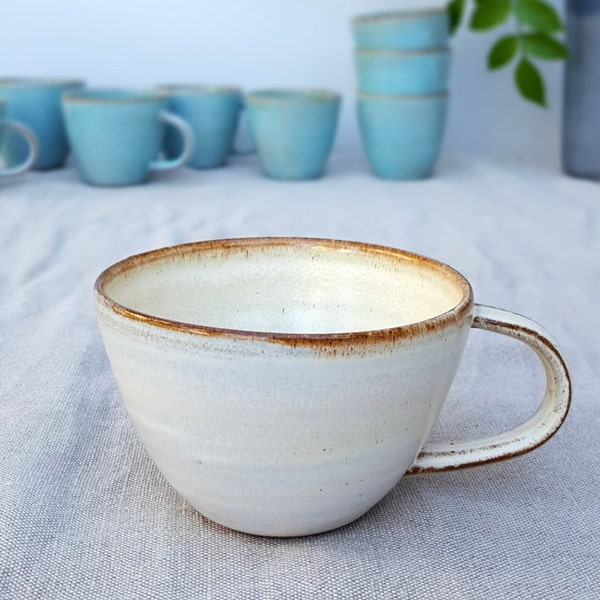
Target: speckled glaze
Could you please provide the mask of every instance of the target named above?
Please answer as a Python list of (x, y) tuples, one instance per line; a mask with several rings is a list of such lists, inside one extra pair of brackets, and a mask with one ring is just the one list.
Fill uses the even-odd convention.
[(39, 145), (35, 134), (28, 128), (22, 124), (5, 118), (6, 110), (6, 102), (0, 99), (0, 146), (4, 137), (9, 132), (15, 135), (22, 137), (28, 149), (28, 152), (21, 163), (7, 168), (0, 168), (0, 177), (17, 175), (23, 173), (32, 168), (38, 155), (39, 149)]
[(341, 101), (340, 94), (323, 90), (262, 90), (248, 94), (245, 100), (249, 124), (265, 174), (270, 178), (282, 180), (301, 180), (318, 178), (323, 175), (333, 144), (337, 127)]
[(393, 180), (416, 180), (430, 177), (433, 173), (440, 154), (445, 130), (448, 102), (448, 94), (444, 93), (431, 95), (415, 96), (381, 95), (358, 93), (357, 110), (362, 143), (371, 169), (377, 177)]
[[(521, 454), (541, 444), (559, 428), (567, 412), (570, 398), (569, 374), (553, 341), (538, 325), (525, 318), (495, 309), (474, 305), (470, 284), (450, 267), (420, 256), (390, 248), (330, 240), (283, 238), (253, 238), (203, 242), (158, 250), (126, 259), (101, 273), (95, 285), (99, 324), (112, 369), (139, 436), (166, 479), (203, 515), (225, 526), (248, 533), (273, 536), (295, 536), (323, 532), (354, 521), (384, 497), (405, 473), (433, 472), (481, 464)], [(541, 407), (528, 422), (514, 430), (482, 440), (434, 447), (423, 446), (439, 413), (459, 363), (469, 331), (474, 326), (519, 338), (536, 350), (546, 370), (548, 385)]]
[[(193, 134), (187, 123), (177, 116), (167, 111), (168, 97), (163, 93), (148, 91), (90, 89), (66, 94), (63, 98), (63, 108), (68, 135), (81, 179), (88, 184), (104, 186), (123, 186), (144, 183), (149, 179), (152, 171), (162, 171), (178, 168), (185, 164), (193, 152)], [(184, 141), (183, 147), (179, 156), (170, 160), (157, 160), (162, 147), (166, 124), (174, 127), (179, 131)]]
[(436, 9), (414, 10), (380, 13), (362, 15), (355, 18), (352, 23), (355, 43), (358, 48), (371, 49), (422, 50), (420, 49), (447, 48), (449, 40), (449, 21), (447, 12), (445, 8)]
[[(159, 86), (160, 91), (165, 92), (169, 98), (169, 110), (178, 115), (188, 123), (194, 134), (194, 150), (187, 165), (195, 168), (204, 169), (224, 166), (232, 151), (234, 140), (238, 126), (240, 112), (243, 107), (243, 98), (241, 90), (236, 87), (180, 85)], [(182, 153), (183, 141), (181, 134), (170, 127), (166, 133), (164, 145), (165, 156), (170, 159), (177, 157)]]
[[(39, 152), (33, 168), (40, 170), (59, 168), (63, 166), (70, 152), (61, 109), (61, 97), (63, 93), (82, 88), (85, 82), (77, 80), (29, 79), (27, 78), (0, 78), (0, 98), (7, 102), (7, 118), (22, 123), (32, 130), (39, 142)], [(24, 162), (30, 153), (29, 145), (20, 134), (7, 132), (0, 147), (6, 166), (13, 167)]]
[(450, 53), (448, 49), (438, 50), (414, 51), (361, 50), (355, 50), (355, 63), (359, 90), (366, 93), (383, 94), (417, 95), (432, 94), (443, 92), (447, 91), (450, 65)]

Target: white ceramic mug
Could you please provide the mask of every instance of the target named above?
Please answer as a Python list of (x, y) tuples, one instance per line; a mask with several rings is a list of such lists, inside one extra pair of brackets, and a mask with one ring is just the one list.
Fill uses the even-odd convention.
[[(202, 242), (166, 248), (131, 257), (105, 270), (97, 280), (95, 290), (100, 328), (112, 368), (137, 432), (154, 461), (172, 486), (207, 518), (234, 529), (259, 535), (292, 536), (318, 533), (342, 526), (361, 516), (386, 495), (405, 473), (436, 472), (489, 463), (528, 452), (546, 441), (562, 424), (570, 404), (570, 381), (566, 365), (550, 335), (530, 319), (505, 311), (474, 304), (471, 286), (465, 278), (447, 265), (405, 251), (351, 242), (295, 238), (252, 238)], [(546, 371), (547, 388), (539, 409), (525, 424), (504, 433), (476, 441), (424, 446), (455, 375), (471, 327), (511, 336), (534, 348)]]

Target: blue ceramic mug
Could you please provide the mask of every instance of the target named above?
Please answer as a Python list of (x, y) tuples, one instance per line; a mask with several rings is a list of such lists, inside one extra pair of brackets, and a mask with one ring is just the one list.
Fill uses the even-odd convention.
[(322, 90), (263, 90), (247, 94), (245, 101), (250, 129), (265, 173), (268, 177), (281, 180), (297, 180), (314, 179), (320, 177), (323, 173), (334, 142), (341, 102), (341, 96), (334, 92)]
[(355, 62), (360, 92), (383, 94), (418, 95), (439, 93), (447, 90), (450, 65), (450, 49), (438, 49), (414, 51), (382, 50), (370, 50), (358, 49), (355, 53)]
[[(33, 131), (39, 143), (39, 154), (32, 168), (40, 170), (59, 168), (63, 166), (70, 152), (61, 109), (61, 97), (64, 92), (82, 88), (85, 82), (77, 80), (56, 80), (11, 78), (9, 79), (0, 79), (0, 99), (7, 101), (7, 117), (24, 124)], [(10, 167), (23, 163), (30, 152), (27, 142), (20, 136), (12, 132), (7, 132), (2, 142), (1, 149), (5, 163)]]
[(447, 11), (445, 7), (438, 8), (367, 14), (355, 17), (352, 23), (355, 42), (358, 48), (369, 49), (381, 49), (414, 50), (438, 48), (444, 48), (448, 47), (450, 25)]
[(32, 168), (35, 161), (38, 155), (39, 145), (35, 135), (32, 131), (22, 124), (18, 122), (9, 120), (5, 118), (6, 110), (6, 102), (0, 99), (0, 143), (2, 143), (4, 136), (9, 132), (22, 138), (27, 148), (27, 153), (23, 161), (19, 164), (4, 169), (0, 169), (0, 177), (20, 174)]
[[(84, 182), (95, 185), (114, 186), (134, 185), (147, 181), (152, 171), (161, 171), (181, 167), (190, 157), (193, 150), (193, 134), (187, 123), (177, 116), (167, 111), (168, 99), (166, 95), (155, 91), (109, 90), (91, 89), (68, 93), (63, 98), (63, 108), (69, 138), (80, 177)], [(169, 160), (157, 160), (162, 147), (166, 125), (171, 125), (179, 131), (184, 141), (180, 156)]]
[(360, 131), (364, 149), (369, 163), (374, 174), (382, 179), (404, 180), (423, 179), (432, 175), (441, 150), (446, 120), (448, 101), (448, 93), (419, 96), (380, 95), (359, 93), (357, 106)]
[[(169, 99), (169, 110), (182, 118), (188, 123), (194, 134), (194, 151), (187, 165), (200, 169), (213, 168), (225, 165), (229, 156), (233, 150), (233, 145), (238, 127), (240, 112), (243, 106), (243, 98), (241, 90), (235, 87), (215, 86), (170, 85), (158, 87), (159, 91), (166, 93)], [(181, 154), (183, 143), (182, 137), (176, 129), (169, 128), (166, 133), (164, 147), (165, 156), (171, 159)]]

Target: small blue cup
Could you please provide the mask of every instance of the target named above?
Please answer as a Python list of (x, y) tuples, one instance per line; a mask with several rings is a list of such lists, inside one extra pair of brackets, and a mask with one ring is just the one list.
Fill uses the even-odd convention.
[(355, 62), (358, 80), (359, 90), (363, 92), (377, 94), (422, 95), (439, 93), (447, 90), (450, 65), (450, 53), (449, 49), (412, 51), (382, 50), (366, 50), (360, 49), (355, 52)]
[(0, 145), (5, 135), (9, 132), (22, 138), (27, 148), (27, 153), (23, 161), (19, 164), (6, 168), (0, 170), (0, 177), (16, 175), (23, 173), (32, 168), (35, 161), (38, 155), (39, 145), (35, 134), (25, 126), (18, 122), (9, 120), (5, 118), (6, 110), (6, 102), (0, 99)]
[(448, 103), (448, 93), (421, 96), (376, 95), (359, 93), (357, 105), (359, 122), (363, 146), (370, 166), (375, 175), (383, 179), (400, 180), (408, 180), (423, 179), (431, 176), (440, 154), (445, 127)]
[[(7, 117), (25, 125), (33, 131), (39, 143), (39, 153), (32, 168), (42, 170), (58, 168), (63, 166), (69, 153), (69, 147), (61, 109), (61, 96), (65, 92), (84, 87), (84, 82), (77, 80), (52, 80), (11, 78), (9, 79), (0, 79), (0, 99), (7, 101)], [(5, 163), (10, 167), (23, 163), (29, 154), (30, 150), (27, 142), (20, 136), (12, 132), (7, 132), (2, 142), (1, 149)]]
[[(195, 140), (194, 151), (188, 165), (195, 168), (204, 169), (219, 167), (225, 165), (232, 150), (238, 126), (240, 112), (243, 107), (243, 98), (241, 90), (234, 87), (179, 85), (170, 85), (157, 88), (167, 94), (169, 99), (169, 110), (184, 119), (193, 131)], [(167, 158), (171, 159), (181, 154), (183, 143), (182, 137), (176, 130), (169, 128), (165, 136), (164, 151)]]
[(447, 48), (449, 40), (449, 20), (447, 10), (443, 8), (413, 10), (368, 14), (355, 17), (352, 23), (355, 42), (359, 49), (418, 50), (436, 48)]
[[(140, 184), (148, 180), (152, 171), (164, 171), (182, 166), (191, 156), (193, 149), (193, 134), (190, 128), (180, 117), (167, 112), (168, 98), (159, 92), (142, 92), (126, 90), (90, 90), (67, 93), (63, 98), (63, 108), (69, 138), (80, 177), (85, 183), (104, 186), (120, 186)], [(157, 160), (162, 147), (167, 123), (176, 128), (181, 134), (184, 141), (181, 153), (178, 157), (168, 160)]]
[(248, 94), (245, 99), (249, 124), (265, 173), (268, 177), (281, 180), (299, 180), (314, 179), (322, 176), (334, 142), (341, 102), (341, 96), (335, 92), (320, 90), (263, 90)]

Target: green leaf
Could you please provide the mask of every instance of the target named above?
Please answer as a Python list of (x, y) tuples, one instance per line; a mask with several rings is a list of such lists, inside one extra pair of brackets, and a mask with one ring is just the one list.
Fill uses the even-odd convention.
[(523, 46), (526, 53), (538, 58), (546, 60), (562, 60), (568, 58), (569, 53), (566, 47), (562, 42), (547, 34), (543, 33), (530, 33), (523, 36)]
[(519, 62), (515, 74), (515, 81), (518, 89), (522, 96), (526, 99), (541, 106), (546, 106), (546, 100), (545, 85), (541, 73), (533, 63), (526, 58), (522, 58)]
[(452, 0), (448, 5), (448, 12), (450, 23), (450, 34), (453, 35), (462, 23), (464, 16), (466, 5), (466, 0)]
[(518, 0), (514, 6), (513, 10), (518, 20), (523, 24), (535, 31), (544, 32), (548, 32), (559, 31), (563, 28), (561, 19), (556, 9), (543, 0)]
[(512, 61), (516, 55), (518, 50), (518, 39), (516, 35), (509, 35), (499, 39), (491, 49), (488, 55), (488, 68), (492, 70), (498, 69), (503, 67)]
[(510, 0), (478, 0), (476, 7), (470, 22), (470, 28), (476, 31), (484, 31), (495, 28), (507, 20), (510, 14), (511, 6)]

